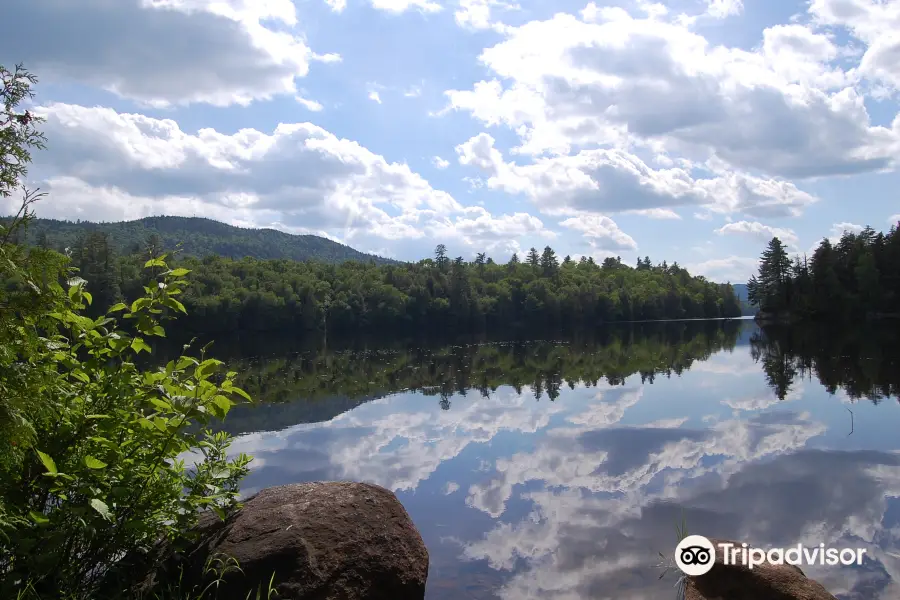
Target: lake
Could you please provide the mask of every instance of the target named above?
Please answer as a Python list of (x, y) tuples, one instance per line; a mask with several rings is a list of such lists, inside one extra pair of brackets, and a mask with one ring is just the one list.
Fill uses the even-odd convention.
[(867, 561), (860, 567), (803, 567), (840, 599), (900, 598), (900, 431), (898, 329), (895, 323), (868, 330), (761, 329), (750, 320), (613, 326), (588, 337), (433, 346), (413, 344), (292, 353), (285, 351), (230, 363), (243, 373), (243, 385), (263, 403), (236, 409), (224, 426), (237, 436), (232, 449), (255, 456), (244, 490), (248, 494), (268, 486), (315, 480), (353, 480), (377, 483), (395, 492), (420, 530), (431, 555), (427, 599), (674, 599), (675, 572), (661, 578), (660, 553), (670, 556), (677, 542), (676, 526), (686, 523), (689, 532), (777, 548), (797, 545), (866, 548)]

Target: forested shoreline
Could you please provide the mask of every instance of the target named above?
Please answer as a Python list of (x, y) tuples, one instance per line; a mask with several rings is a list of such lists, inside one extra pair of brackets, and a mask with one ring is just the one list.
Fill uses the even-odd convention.
[(759, 270), (748, 283), (748, 300), (759, 307), (761, 319), (800, 321), (846, 321), (859, 318), (900, 317), (900, 234), (895, 224), (886, 234), (867, 227), (858, 233), (845, 231), (837, 244), (823, 238), (811, 257), (790, 256), (780, 238), (773, 238), (761, 256)]
[[(506, 264), (498, 264), (482, 253), (469, 263), (461, 257), (451, 260), (444, 245), (437, 246), (434, 257), (412, 263), (380, 265), (372, 262), (345, 261), (340, 264), (276, 259), (178, 256), (166, 258), (171, 265), (190, 270), (190, 284), (180, 300), (189, 312), (180, 324), (182, 331), (193, 334), (279, 331), (372, 332), (401, 332), (431, 330), (483, 331), (519, 327), (587, 327), (610, 322), (690, 318), (727, 318), (741, 316), (741, 307), (730, 284), (716, 284), (692, 275), (675, 263), (652, 264), (648, 258), (640, 259), (634, 268), (613, 257), (598, 264), (589, 258), (560, 260), (549, 246), (540, 253), (533, 247), (523, 259), (514, 254)], [(66, 250), (95, 301), (90, 310), (97, 314), (118, 302), (130, 303), (142, 295), (155, 274), (143, 268), (147, 260), (162, 253), (160, 238), (151, 235), (134, 253), (118, 255), (107, 232), (89, 231)]]

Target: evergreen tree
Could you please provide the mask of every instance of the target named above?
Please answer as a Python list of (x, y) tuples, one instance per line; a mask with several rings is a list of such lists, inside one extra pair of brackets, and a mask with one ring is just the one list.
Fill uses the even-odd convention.
[(540, 258), (540, 266), (544, 276), (551, 277), (555, 275), (559, 266), (555, 253), (550, 246), (546, 246)]
[(535, 247), (531, 247), (527, 256), (527, 264), (532, 267), (533, 270), (537, 270), (539, 266), (540, 261), (540, 257)]
[(435, 261), (437, 265), (440, 270), (445, 270), (448, 261), (447, 254), (447, 247), (443, 244), (438, 244), (435, 249)]
[(477, 254), (474, 262), (478, 269), (479, 274), (483, 276), (486, 262), (486, 253), (482, 252)]
[(900, 274), (900, 236), (894, 226), (887, 234), (876, 232), (869, 226), (858, 233), (844, 232), (836, 245), (826, 238), (822, 240), (809, 259), (797, 257), (791, 261), (781, 241), (774, 237), (762, 254), (758, 274), (748, 282), (748, 297), (766, 313), (788, 313), (801, 319), (832, 320), (843, 320), (881, 314), (897, 314)]

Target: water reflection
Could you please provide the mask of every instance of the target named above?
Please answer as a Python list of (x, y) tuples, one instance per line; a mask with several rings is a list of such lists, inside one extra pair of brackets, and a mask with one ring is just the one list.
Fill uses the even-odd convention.
[[(838, 339), (837, 333), (761, 330), (746, 322), (621, 329), (592, 340), (450, 347), (438, 350), (406, 349), (362, 355), (341, 352), (276, 358), (248, 364), (247, 380), (260, 393), (291, 402), (257, 408), (229, 417), (231, 430), (243, 431), (234, 448), (256, 456), (245, 492), (283, 483), (321, 479), (369, 480), (396, 491), (421, 531), (432, 556), (427, 598), (582, 598), (651, 599), (674, 597), (672, 577), (659, 581), (658, 552), (670, 553), (676, 542), (675, 526), (684, 517), (692, 533), (740, 539), (761, 546), (820, 544), (866, 548), (870, 560), (862, 567), (810, 567), (803, 569), (843, 600), (899, 598), (900, 464), (896, 433), (898, 403), (877, 403), (897, 394), (896, 347), (889, 332)], [(856, 432), (849, 436), (848, 405), (863, 396), (874, 401), (852, 405)]]
[(868, 399), (875, 403), (887, 398), (900, 396), (900, 327), (892, 321), (839, 331), (818, 327), (768, 327), (754, 332), (751, 337), (752, 352), (755, 359), (761, 362), (770, 384), (781, 399), (787, 395), (794, 379), (815, 376), (830, 393), (841, 392), (853, 400)]

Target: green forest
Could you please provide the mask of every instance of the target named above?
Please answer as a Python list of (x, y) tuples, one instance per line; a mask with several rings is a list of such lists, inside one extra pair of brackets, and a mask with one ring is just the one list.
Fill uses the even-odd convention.
[(310, 235), (295, 235), (272, 229), (240, 228), (210, 219), (195, 217), (155, 216), (132, 221), (96, 223), (87, 221), (68, 221), (34, 218), (26, 232), (20, 234), (24, 241), (63, 252), (68, 248), (75, 248), (89, 233), (106, 233), (108, 246), (118, 255), (140, 252), (148, 240), (159, 252), (171, 252), (177, 249), (184, 255), (201, 257), (215, 255), (232, 258), (252, 257), (262, 259), (312, 260), (335, 263), (351, 260), (381, 264), (392, 264), (396, 261), (360, 252), (350, 247), (320, 236)]
[[(437, 245), (434, 257), (414, 263), (383, 264), (355, 261), (331, 262), (245, 257), (238, 259), (213, 255), (168, 257), (169, 264), (190, 270), (190, 284), (180, 300), (190, 314), (179, 327), (185, 333), (202, 335), (233, 332), (316, 331), (357, 334), (362, 331), (399, 332), (434, 330), (481, 331), (523, 327), (585, 327), (610, 322), (663, 319), (736, 317), (742, 309), (731, 285), (714, 283), (692, 275), (676, 263), (652, 264), (649, 258), (640, 259), (634, 267), (610, 257), (598, 264), (589, 258), (560, 260), (552, 248), (531, 249), (523, 259), (514, 254), (505, 264), (498, 264), (480, 252), (473, 261), (449, 257), (445, 245)], [(134, 253), (120, 254), (109, 232), (88, 231), (67, 247), (67, 253), (95, 300), (89, 310), (96, 316), (119, 301), (133, 302), (157, 274), (143, 268), (147, 260), (163, 251), (159, 238), (151, 234)], [(47, 237), (37, 236), (37, 245), (48, 244)]]
[(790, 257), (783, 243), (776, 237), (771, 240), (761, 257), (759, 271), (748, 283), (748, 300), (760, 308), (761, 317), (781, 320), (844, 321), (853, 319), (887, 316), (900, 317), (900, 235), (896, 226), (892, 226), (888, 233), (876, 232), (870, 226), (857, 233), (845, 232), (835, 245), (826, 237), (818, 246), (811, 257)]

